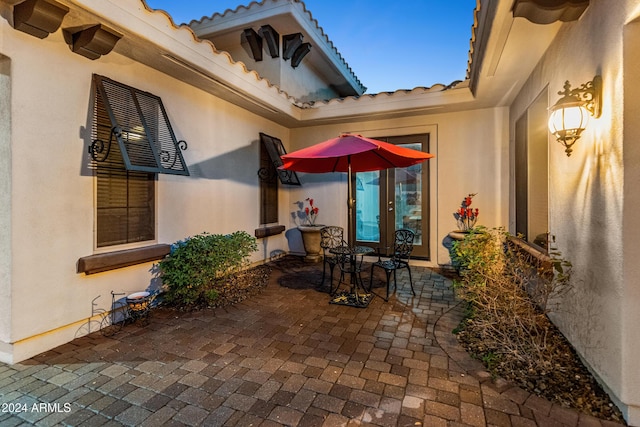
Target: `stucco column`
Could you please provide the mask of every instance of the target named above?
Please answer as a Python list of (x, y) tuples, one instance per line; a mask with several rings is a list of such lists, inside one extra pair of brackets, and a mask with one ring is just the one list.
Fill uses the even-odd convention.
[(0, 119), (0, 166), (0, 360), (7, 362), (5, 355), (10, 349), (9, 343), (11, 335), (11, 201), (11, 98), (10, 59), (0, 54)]

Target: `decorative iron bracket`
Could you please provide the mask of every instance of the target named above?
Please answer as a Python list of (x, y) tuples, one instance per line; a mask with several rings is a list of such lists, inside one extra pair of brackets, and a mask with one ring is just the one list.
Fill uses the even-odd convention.
[(571, 89), (571, 85), (568, 80), (565, 83), (562, 91), (558, 91), (558, 95), (564, 96), (555, 105), (561, 105), (562, 103), (575, 102), (583, 103), (586, 110), (595, 118), (599, 118), (602, 110), (601, 102), (602, 86), (602, 77), (597, 75), (593, 79), (593, 80), (583, 84), (577, 88)]
[(112, 127), (108, 143), (106, 143), (100, 139), (96, 139), (92, 141), (91, 145), (88, 147), (88, 151), (94, 161), (98, 162), (102, 162), (106, 161), (110, 153), (112, 141), (114, 136), (119, 137), (121, 136), (121, 129), (118, 127)]
[[(118, 139), (122, 137), (122, 130), (117, 126), (111, 128), (109, 141), (105, 142), (100, 139), (94, 139), (88, 149), (88, 151), (93, 161), (100, 162), (105, 162), (110, 154), (112, 142), (114, 138)], [(166, 163), (171, 160), (171, 153), (166, 150), (161, 150), (160, 155), (162, 162)], [(184, 140), (179, 140), (176, 145), (180, 150), (185, 151), (188, 149), (188, 143)], [(175, 155), (171, 167), (175, 166), (178, 156)]]
[[(161, 160), (164, 164), (165, 163), (169, 162), (171, 158), (171, 154), (170, 152), (165, 150), (161, 150), (160, 152)], [(181, 151), (186, 151), (188, 147), (187, 141), (183, 140), (179, 140), (176, 145)], [(170, 169), (173, 169), (175, 165), (178, 158), (177, 152), (174, 156)]]
[(273, 168), (272, 168), (263, 167), (258, 170), (257, 174), (260, 180), (264, 182), (268, 182), (272, 180), (278, 176), (277, 171)]

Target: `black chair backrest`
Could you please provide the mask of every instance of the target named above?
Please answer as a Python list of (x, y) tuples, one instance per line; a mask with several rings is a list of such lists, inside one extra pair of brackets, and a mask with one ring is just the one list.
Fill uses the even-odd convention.
[(327, 252), (330, 249), (344, 245), (344, 231), (342, 227), (336, 226), (325, 226), (320, 230), (321, 240), (320, 246), (322, 247), (323, 251)]
[(399, 259), (408, 260), (410, 256), (413, 249), (413, 243), (415, 235), (413, 231), (406, 229), (400, 229), (395, 231), (394, 249), (393, 251), (392, 258)]

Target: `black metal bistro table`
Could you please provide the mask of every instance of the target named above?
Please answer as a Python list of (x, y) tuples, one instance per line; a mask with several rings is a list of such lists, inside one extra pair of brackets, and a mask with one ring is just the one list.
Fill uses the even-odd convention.
[[(365, 289), (361, 276), (363, 257), (368, 254), (375, 252), (373, 248), (361, 245), (354, 246), (339, 246), (328, 250), (333, 254), (342, 257), (342, 261), (339, 265), (341, 270), (341, 281), (348, 274), (350, 287), (349, 291), (336, 292), (332, 297), (329, 303), (358, 307), (362, 308), (367, 307), (374, 295)], [(336, 290), (341, 286), (339, 282)]]

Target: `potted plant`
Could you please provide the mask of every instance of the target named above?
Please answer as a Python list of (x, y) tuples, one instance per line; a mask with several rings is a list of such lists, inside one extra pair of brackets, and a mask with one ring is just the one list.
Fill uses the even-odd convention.
[(300, 216), (302, 223), (298, 227), (301, 233), (302, 239), (306, 254), (305, 261), (313, 262), (317, 262), (322, 259), (320, 242), (321, 244), (320, 230), (324, 225), (317, 225), (316, 220), (320, 209), (314, 204), (314, 198), (308, 198), (304, 200), (307, 202), (308, 206), (304, 207), (304, 203), (300, 203), (300, 208), (305, 207)]
[(454, 243), (457, 241), (462, 241), (475, 227), (479, 214), (479, 208), (471, 209), (472, 199), (478, 193), (471, 193), (464, 197), (459, 207), (453, 214), (454, 217), (457, 223), (458, 229), (449, 233), (444, 239), (442, 243), (449, 252), (451, 261), (454, 268), (459, 269), (459, 264), (455, 252)]

